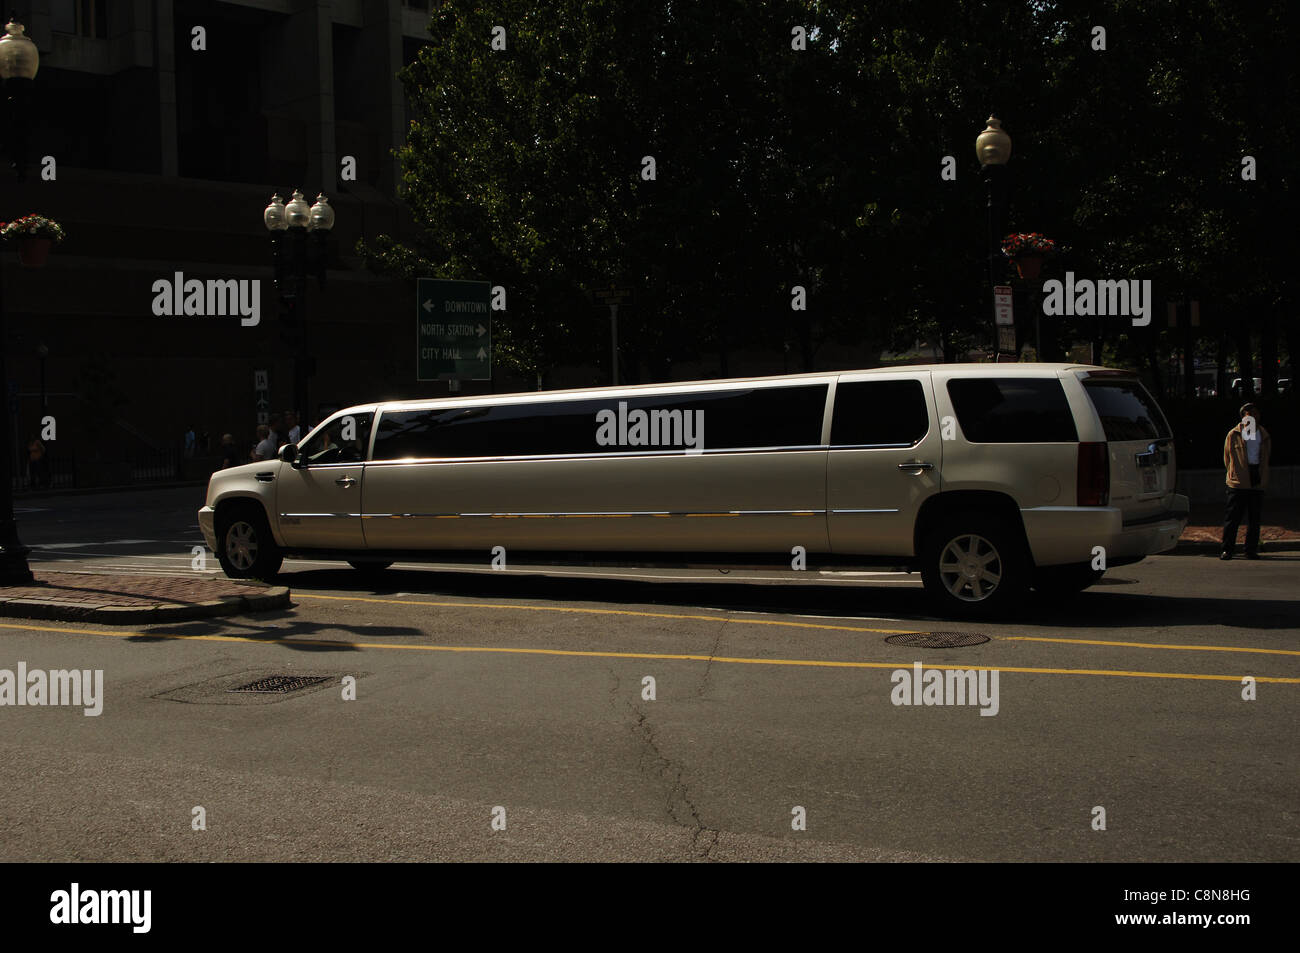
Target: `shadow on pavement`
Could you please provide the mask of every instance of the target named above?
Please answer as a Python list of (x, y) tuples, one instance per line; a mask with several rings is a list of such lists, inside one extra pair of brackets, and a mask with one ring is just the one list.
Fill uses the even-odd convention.
[(316, 641), (294, 641), (295, 639), (310, 640), (326, 632), (348, 632), (359, 641), (383, 637), (397, 637), (426, 636), (421, 629), (405, 626), (351, 625), (341, 621), (316, 622), (303, 619), (291, 611), (261, 614), (257, 624), (230, 617), (222, 617), (209, 621), (150, 626), (143, 635), (127, 637), (130, 642), (159, 642), (178, 637), (192, 637), (213, 635), (232, 636), (249, 639), (282, 642), (286, 647), (305, 652), (336, 652), (357, 651), (350, 643), (321, 637)]
[[(829, 616), (878, 616), (944, 622), (920, 585), (919, 573), (906, 577), (915, 584), (903, 586), (789, 584), (765, 582), (666, 582), (531, 575), (518, 570), (494, 574), (423, 570), (388, 570), (377, 580), (343, 568), (281, 573), (276, 582), (297, 589), (357, 593), (359, 585), (367, 588), (358, 597), (391, 598), (398, 593), (424, 597), (529, 600), (564, 603), (590, 601), (622, 605), (651, 605)], [(1245, 629), (1300, 628), (1300, 598), (1259, 598), (1247, 592), (1235, 597), (1215, 594), (1188, 597), (1134, 592), (1125, 588), (1138, 583), (1119, 569), (1091, 589), (1070, 597), (1041, 597), (1032, 592), (1022, 605), (993, 621), (1080, 628), (1110, 628), (1219, 625)], [(364, 628), (369, 635), (381, 634), (377, 627)]]

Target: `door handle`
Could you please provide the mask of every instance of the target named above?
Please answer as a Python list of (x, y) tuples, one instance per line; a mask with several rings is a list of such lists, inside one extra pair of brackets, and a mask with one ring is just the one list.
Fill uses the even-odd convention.
[(929, 462), (915, 461), (913, 462), (900, 463), (897, 468), (904, 471), (911, 470), (923, 471), (934, 469), (934, 464)]
[(336, 485), (346, 488), (352, 487), (356, 482), (355, 478), (347, 477), (334, 480)]

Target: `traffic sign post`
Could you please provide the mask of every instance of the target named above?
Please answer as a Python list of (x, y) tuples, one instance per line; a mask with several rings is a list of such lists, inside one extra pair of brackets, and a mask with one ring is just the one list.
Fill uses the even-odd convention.
[(417, 280), (417, 381), (491, 380), (491, 284), (485, 281), (462, 281), (421, 278)]
[(594, 292), (595, 296), (605, 303), (610, 308), (611, 334), (611, 381), (613, 385), (618, 385), (618, 346), (617, 321), (619, 305), (629, 297), (631, 293), (629, 289), (612, 285), (607, 289), (602, 289)]
[(1012, 286), (998, 285), (994, 287), (995, 332), (997, 337), (996, 348), (998, 355), (1006, 354), (1011, 355), (1016, 354), (1016, 336), (1015, 331)]

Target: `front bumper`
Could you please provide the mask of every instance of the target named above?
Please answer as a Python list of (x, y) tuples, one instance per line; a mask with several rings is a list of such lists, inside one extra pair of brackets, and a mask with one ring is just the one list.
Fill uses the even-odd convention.
[(1122, 510), (1115, 507), (1040, 507), (1020, 510), (1035, 564), (1041, 566), (1091, 562), (1096, 557), (1095, 547), (1103, 547), (1106, 561), (1133, 560), (1175, 548), (1188, 522), (1189, 502), (1187, 496), (1175, 495), (1168, 510), (1156, 518), (1125, 524)]
[(215, 552), (217, 551), (217, 542), (215, 532), (215, 512), (213, 508), (205, 505), (198, 512), (198, 522), (208, 548)]

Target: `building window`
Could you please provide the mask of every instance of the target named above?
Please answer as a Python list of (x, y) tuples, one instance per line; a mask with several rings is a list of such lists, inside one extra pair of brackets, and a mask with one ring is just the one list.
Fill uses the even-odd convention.
[(53, 32), (103, 39), (107, 37), (107, 0), (52, 0), (50, 7), (51, 22)]

